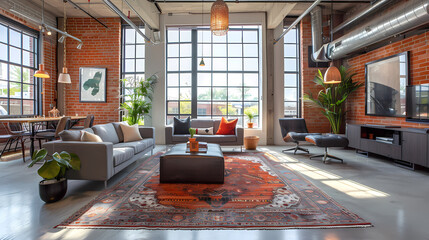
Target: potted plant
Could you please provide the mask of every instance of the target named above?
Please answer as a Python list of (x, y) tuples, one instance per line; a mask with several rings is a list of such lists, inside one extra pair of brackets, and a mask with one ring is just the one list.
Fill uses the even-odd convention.
[(121, 105), (120, 109), (125, 112), (125, 116), (122, 118), (130, 125), (138, 124), (143, 125), (144, 116), (148, 114), (152, 106), (153, 89), (159, 77), (155, 74), (145, 80), (140, 78), (135, 78), (123, 79), (120, 81), (124, 84), (125, 94), (121, 96), (123, 97), (124, 101)]
[(249, 109), (244, 112), (244, 113), (247, 117), (249, 121), (248, 122), (247, 124), (248, 128), (253, 128), (254, 123), (253, 122), (254, 116), (255, 118), (255, 114), (251, 109), (250, 111)]
[(195, 152), (199, 150), (199, 144), (197, 140), (196, 142), (196, 138), (194, 138), (195, 133), (196, 135), (196, 129), (194, 128), (189, 128), (190, 137), (189, 140), (189, 147), (191, 152)]
[(40, 149), (34, 153), (32, 157), (32, 162), (27, 166), (30, 168), (36, 163), (40, 161), (44, 161), (44, 164), (39, 168), (37, 172), (44, 179), (39, 182), (39, 194), (41, 199), (47, 203), (55, 202), (62, 199), (66, 193), (67, 189), (67, 180), (65, 177), (66, 171), (69, 169), (80, 170), (80, 160), (78, 156), (73, 153), (69, 153), (64, 151), (60, 153), (55, 152), (51, 157), (51, 159), (47, 159), (48, 153), (46, 149)]
[(338, 134), (340, 130), (345, 114), (344, 107), (346, 100), (350, 94), (365, 84), (363, 83), (355, 82), (354, 83), (352, 79), (356, 74), (347, 69), (343, 65), (339, 69), (341, 76), (341, 82), (337, 84), (325, 84), (323, 80), (323, 76), (320, 70), (318, 72), (313, 81), (318, 85), (322, 86), (324, 88), (319, 91), (317, 98), (313, 97), (312, 93), (304, 95), (304, 99), (312, 102), (321, 108), (322, 108), (322, 114), (328, 119), (333, 133)]

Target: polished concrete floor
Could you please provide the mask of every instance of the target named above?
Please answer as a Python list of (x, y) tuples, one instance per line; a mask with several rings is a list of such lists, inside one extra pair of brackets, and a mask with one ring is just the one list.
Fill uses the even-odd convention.
[[(52, 204), (45, 204), (39, 199), (37, 183), (40, 179), (36, 172), (36, 168), (28, 169), (21, 159), (7, 162), (0, 162), (0, 240), (61, 239), (152, 239), (190, 239), (194, 240), (211, 239), (238, 239), (255, 240), (270, 239), (335, 240), (342, 239), (351, 240), (355, 239), (394, 240), (398, 239), (419, 240), (429, 239), (429, 170), (425, 169), (413, 171), (397, 167), (389, 160), (374, 156), (366, 157), (357, 154), (352, 150), (335, 149), (331, 153), (345, 159), (344, 164), (335, 161), (325, 164), (315, 159), (310, 160), (306, 154), (295, 155), (280, 153), (284, 147), (274, 146), (261, 146), (258, 150), (270, 152), (281, 161), (302, 174), (338, 202), (374, 225), (370, 228), (317, 229), (262, 230), (209, 230), (193, 231), (171, 230), (114, 230), (92, 229), (53, 229), (56, 225), (71, 215), (98, 195), (104, 188), (103, 182), (79, 181), (70, 180), (67, 194), (63, 200)], [(109, 187), (111, 187), (137, 166), (136, 162), (109, 181)], [(309, 146), (311, 154), (322, 153), (322, 149)], [(155, 150), (165, 150), (162, 145)]]

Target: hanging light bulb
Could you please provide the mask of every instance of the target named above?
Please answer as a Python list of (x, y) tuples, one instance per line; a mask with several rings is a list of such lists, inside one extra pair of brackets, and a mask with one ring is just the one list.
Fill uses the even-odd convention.
[(71, 83), (71, 79), (69, 73), (68, 75), (67, 68), (65, 67), (63, 67), (63, 71), (64, 72), (60, 73), (58, 80), (58, 83), (64, 83), (69, 84)]
[(326, 71), (324, 77), (324, 83), (327, 84), (336, 84), (341, 83), (341, 74), (337, 67), (336, 68), (333, 64), (333, 62), (331, 62), (330, 66)]
[(214, 36), (222, 36), (226, 35), (229, 29), (229, 9), (226, 3), (222, 0), (216, 0), (213, 4), (211, 8), (211, 30)]
[(39, 64), (39, 69), (34, 73), (34, 77), (41, 78), (50, 78), (49, 74), (48, 73), (45, 69), (45, 68), (44, 64)]
[(205, 66), (205, 63), (203, 58), (201, 58), (201, 60), (199, 64), (199, 66), (203, 66), (201, 67)]
[[(71, 83), (71, 79), (66, 67), (66, 44), (64, 35), (62, 36), (63, 40), (61, 41), (63, 44), (63, 72), (59, 74), (58, 83), (62, 83), (69, 84)], [(64, 27), (64, 31), (66, 31), (66, 21), (67, 19), (66, 10), (65, 6), (66, 2), (64, 2), (64, 16), (63, 21), (64, 21), (63, 25)]]
[[(43, 34), (40, 34), (40, 42), (42, 43), (41, 46), (40, 50), (41, 54), (41, 64), (39, 64), (39, 69), (35, 72), (33, 76), (39, 78), (43, 78), (43, 79), (47, 78), (51, 78), (50, 77), (48, 73), (45, 69), (44, 63), (44, 59), (43, 40)], [(44, 31), (44, 26), (43, 28), (44, 18), (44, 0), (42, 2), (42, 25), (41, 29), (43, 33)]]

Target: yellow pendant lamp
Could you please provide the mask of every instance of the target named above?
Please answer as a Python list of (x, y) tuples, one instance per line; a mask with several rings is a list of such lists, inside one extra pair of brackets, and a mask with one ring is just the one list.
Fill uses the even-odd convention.
[[(48, 73), (45, 69), (45, 67), (43, 63), (44, 58), (43, 55), (44, 55), (43, 48), (43, 34), (42, 32), (40, 40), (41, 42), (40, 47), (41, 45), (40, 53), (41, 51), (41, 64), (39, 64), (39, 69), (35, 72), (33, 76), (39, 78), (43, 78), (43, 79), (47, 78), (51, 78), (50, 77)], [(44, 23), (44, 0), (42, 2), (42, 23)]]
[(324, 77), (324, 83), (327, 84), (336, 84), (341, 83), (341, 75), (339, 70), (338, 69), (338, 68), (333, 65), (333, 62), (331, 62), (330, 66), (326, 71)]
[(229, 29), (229, 9), (226, 3), (222, 0), (216, 0), (213, 4), (211, 8), (211, 25), (210, 27), (213, 34), (213, 35), (218, 36), (222, 36), (226, 35)]

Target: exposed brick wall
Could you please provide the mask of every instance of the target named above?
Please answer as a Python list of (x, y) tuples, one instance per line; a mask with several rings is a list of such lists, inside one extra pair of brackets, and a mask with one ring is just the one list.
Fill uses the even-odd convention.
[[(56, 106), (54, 101), (56, 92), (55, 91), (56, 80), (58, 76), (57, 74), (56, 61), (56, 46), (57, 48), (56, 34), (54, 33), (50, 36), (45, 35), (43, 43), (44, 51), (44, 58), (45, 70), (49, 73), (51, 78), (43, 80), (43, 94), (42, 98), (43, 102), (43, 113), (40, 115), (48, 115), (48, 111), (50, 110), (50, 105)], [(6, 11), (0, 8), (0, 14), (22, 24), (38, 31), (40, 30), (34, 25), (24, 19)]]
[[(393, 43), (383, 47), (347, 60), (346, 62), (357, 74), (353, 79), (361, 82), (365, 82), (365, 63), (369, 62), (403, 52), (410, 51), (410, 84), (414, 85), (419, 84), (429, 83), (429, 47), (428, 43), (429, 37), (429, 32), (427, 32), (422, 34), (410, 37), (398, 42)], [(428, 127), (428, 125), (415, 123), (406, 122), (404, 118), (365, 116), (365, 88), (362, 87), (349, 98), (348, 105), (347, 122), (352, 123), (365, 123), (391, 125), (400, 125), (406, 127)]]
[[(66, 115), (73, 115), (78, 114), (80, 115), (95, 114), (95, 124), (111, 122), (119, 120), (119, 113), (118, 109), (120, 100), (119, 96), (119, 92), (121, 41), (121, 23), (119, 18), (101, 18), (100, 20), (108, 26), (107, 29), (92, 19), (88, 18), (69, 18), (67, 21), (67, 32), (83, 41), (83, 46), (81, 50), (77, 49), (78, 42), (71, 39), (67, 39), (67, 51), (66, 66), (71, 77), (72, 83), (66, 86)], [(96, 67), (107, 68), (107, 103), (83, 103), (79, 102), (79, 67)]]
[[(306, 16), (301, 22), (300, 27), (300, 32), (301, 42), (300, 49), (301, 57), (300, 55), (301, 63), (301, 81), (302, 85), (301, 92), (301, 96), (304, 96), (304, 93), (311, 93), (316, 97), (318, 93), (322, 88), (317, 86), (313, 81), (314, 78), (318, 71), (318, 68), (308, 68), (308, 46), (312, 45), (311, 34), (311, 20), (310, 16)], [(321, 112), (321, 109), (317, 107), (312, 103), (303, 101), (302, 108), (302, 117), (305, 118), (307, 126), (309, 132), (316, 132), (323, 133), (330, 132), (330, 126), (329, 122), (326, 118)], [(322, 73), (327, 69), (323, 68), (321, 69)]]

